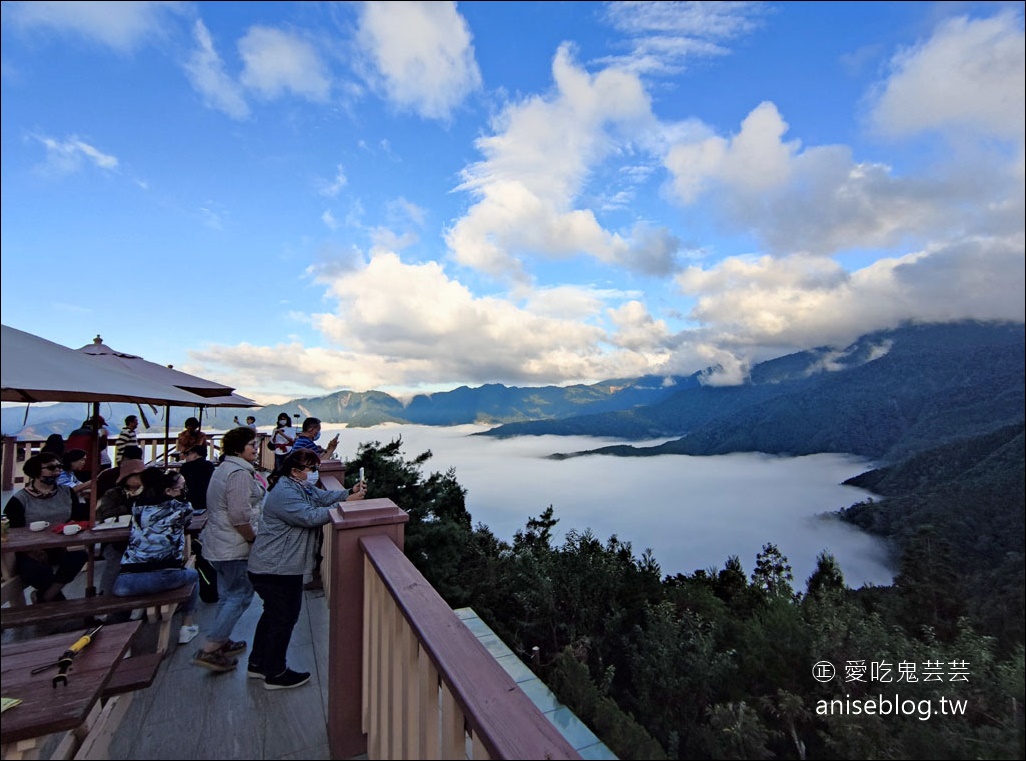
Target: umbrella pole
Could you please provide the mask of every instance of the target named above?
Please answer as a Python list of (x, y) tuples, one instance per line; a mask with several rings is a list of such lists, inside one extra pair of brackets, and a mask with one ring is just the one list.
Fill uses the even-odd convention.
[(170, 463), (169, 439), (170, 435), (169, 433), (170, 429), (170, 405), (165, 406), (165, 421), (164, 444), (164, 467), (167, 468)]
[[(89, 493), (89, 516), (90, 526), (95, 525), (97, 495), (96, 482), (99, 466), (99, 450), (100, 434), (98, 422), (99, 412), (99, 402), (94, 402), (92, 411), (93, 435), (93, 444), (90, 457), (90, 474), (93, 481)], [(87, 597), (96, 596), (96, 589), (94, 583), (94, 545), (87, 545), (87, 575), (85, 592)]]

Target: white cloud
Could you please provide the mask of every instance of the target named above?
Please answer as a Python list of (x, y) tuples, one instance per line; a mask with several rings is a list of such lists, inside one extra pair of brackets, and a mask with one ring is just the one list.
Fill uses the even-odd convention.
[(672, 74), (685, 68), (689, 59), (728, 55), (730, 51), (723, 44), (755, 29), (766, 9), (764, 2), (616, 2), (606, 5), (606, 20), (630, 40), (631, 53), (600, 60), (640, 74)]
[[(450, 278), (438, 263), (406, 264), (394, 252), (374, 252), (366, 266), (324, 266), (317, 276), (337, 305), (331, 312), (312, 316), (312, 323), (334, 349), (308, 349), (298, 345), (271, 347), (215, 346), (191, 355), (209, 368), (218, 368), (254, 393), (278, 395), (302, 387), (302, 393), (325, 393), (343, 387), (355, 390), (389, 387), (411, 388), (450, 383), (456, 378), (468, 383), (502, 382), (523, 385), (555, 383), (581, 379), (596, 380), (658, 372), (668, 357), (666, 326), (648, 316), (640, 302), (606, 312), (602, 303), (618, 295), (565, 286), (526, 293), (516, 301), (499, 296), (476, 296), (461, 283)], [(287, 377), (291, 386), (266, 387), (267, 379)], [(599, 324), (604, 311), (610, 317), (608, 325)]]
[(522, 256), (562, 258), (585, 254), (603, 261), (663, 275), (673, 270), (676, 241), (664, 230), (641, 225), (628, 237), (604, 229), (590, 209), (572, 208), (592, 168), (630, 142), (621, 136), (635, 129), (645, 131), (655, 125), (648, 97), (637, 77), (611, 68), (592, 76), (573, 63), (568, 46), (560, 46), (552, 66), (557, 91), (550, 97), (535, 96), (508, 107), (495, 121), (495, 133), (476, 142), (485, 159), (464, 169), (461, 189), (470, 191), (480, 200), (447, 231), (446, 242), (458, 262), (495, 276), (526, 280)]
[(202, 95), (206, 105), (222, 112), (234, 119), (246, 119), (250, 112), (241, 88), (226, 72), (224, 63), (216, 51), (210, 33), (202, 21), (196, 20), (193, 29), (193, 35), (197, 46), (185, 62), (184, 67), (188, 78), (193, 87)]
[(180, 2), (68, 2), (35, 0), (31, 2), (4, 3), (4, 20), (26, 30), (39, 29), (51, 29), (64, 34), (84, 37), (123, 53), (132, 52), (147, 40), (165, 34), (168, 15), (185, 13), (191, 4)]
[(892, 60), (893, 74), (881, 87), (872, 115), (873, 125), (885, 134), (900, 136), (931, 130), (964, 132), (967, 128), (974, 132), (1022, 141), (1026, 107), (1026, 49), (1021, 12), (1007, 11), (989, 18), (971, 20), (966, 17), (952, 18), (940, 26), (928, 41), (902, 52)]
[(675, 144), (668, 150), (665, 161), (676, 197), (684, 205), (707, 200), (716, 220), (726, 229), (754, 234), (773, 252), (828, 254), (863, 247), (893, 247), (909, 240), (928, 240), (968, 229), (990, 234), (1008, 224), (1006, 210), (1022, 208), (1023, 189), (1021, 164), (1002, 154), (974, 154), (971, 168), (949, 157), (949, 162), (918, 175), (901, 176), (882, 163), (854, 161), (847, 146), (820, 146), (801, 149), (799, 143), (782, 141), (788, 127), (773, 104), (762, 103), (743, 121), (740, 133), (730, 138), (697, 136)]
[(90, 144), (75, 136), (71, 136), (62, 142), (46, 136), (32, 135), (46, 148), (47, 158), (45, 166), (47, 171), (63, 174), (67, 174), (78, 171), (86, 161), (98, 168), (109, 171), (115, 170), (119, 163), (116, 157), (102, 152)]
[(361, 5), (358, 35), (359, 43), (370, 59), (371, 71), (367, 75), (371, 86), (384, 91), (387, 98), (401, 108), (411, 110), (429, 119), (449, 119), (454, 109), (469, 95), (481, 86), (481, 75), (476, 62), (469, 27), (452, 2), (366, 2)]
[(289, 92), (314, 102), (327, 102), (330, 96), (331, 84), (330, 75), (325, 65), (312, 44), (298, 35), (267, 27), (253, 26), (237, 44), (244, 66), (240, 79), (242, 84), (267, 99), (274, 99)]
[(347, 183), (347, 178), (342, 164), (337, 164), (336, 171), (334, 179), (323, 187), (320, 191), (322, 195), (332, 198), (336, 198), (343, 188)]
[(965, 319), (1025, 321), (1026, 313), (1022, 294), (1026, 291), (1026, 243), (1021, 233), (1005, 238), (968, 238), (893, 258), (885, 258), (850, 273), (828, 257), (732, 257), (706, 268), (694, 265), (676, 278), (683, 292), (698, 299), (689, 316), (704, 327), (692, 335), (671, 364), (682, 365), (694, 362), (694, 350), (698, 345), (719, 346), (718, 362), (723, 363), (726, 356), (743, 364), (779, 355), (781, 346), (796, 350), (825, 345), (841, 346), (866, 333), (895, 326), (903, 321), (942, 322)]
[(334, 216), (329, 209), (324, 211), (321, 216), (321, 221), (330, 229), (335, 231), (338, 227), (338, 223)]

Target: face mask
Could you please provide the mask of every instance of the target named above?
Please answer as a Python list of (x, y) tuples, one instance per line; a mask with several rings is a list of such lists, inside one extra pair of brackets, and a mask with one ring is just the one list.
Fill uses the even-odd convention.
[(286, 420), (278, 420), (277, 425), (279, 427), (287, 427), (288, 425), (288, 421)]
[(40, 476), (38, 480), (42, 483), (46, 485), (54, 485), (57, 481), (57, 477), (53, 476)]
[(319, 432), (314, 435), (312, 440), (315, 441), (319, 440), (321, 436), (321, 433)]
[(135, 497), (141, 494), (143, 490), (142, 486), (135, 489), (125, 489), (126, 493), (130, 496)]
[(306, 475), (306, 481), (308, 485), (315, 486), (319, 479), (319, 473), (315, 471), (311, 472), (308, 471)]

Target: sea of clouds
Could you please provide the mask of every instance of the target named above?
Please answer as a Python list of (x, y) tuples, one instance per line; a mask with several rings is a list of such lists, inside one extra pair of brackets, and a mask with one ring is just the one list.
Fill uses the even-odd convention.
[[(557, 542), (571, 529), (590, 530), (603, 542), (613, 535), (632, 544), (636, 555), (651, 549), (664, 574), (691, 573), (698, 569), (721, 568), (729, 555), (737, 555), (749, 575), (764, 544), (773, 541), (788, 558), (793, 569), (796, 589), (803, 591), (819, 552), (827, 550), (839, 561), (849, 587), (890, 584), (894, 574), (883, 543), (828, 514), (873, 495), (840, 482), (874, 467), (870, 461), (841, 454), (783, 457), (747, 453), (708, 457), (673, 455), (628, 458), (596, 455), (559, 460), (545, 459), (551, 453), (587, 450), (621, 441), (594, 437), (529, 436), (504, 439), (471, 435), (488, 429), (484, 426), (438, 427), (390, 424), (371, 428), (348, 429), (341, 425), (324, 425), (323, 440), (340, 431), (339, 453), (343, 460), (353, 458), (360, 443), (377, 441), (383, 444), (402, 436), (404, 456), (410, 460), (428, 449), (434, 454), (423, 467), (425, 475), (454, 468), (457, 481), (467, 490), (467, 506), (475, 524), (485, 523), (498, 537), (507, 540), (551, 504), (558, 519)], [(366, 475), (373, 485), (373, 472)]]

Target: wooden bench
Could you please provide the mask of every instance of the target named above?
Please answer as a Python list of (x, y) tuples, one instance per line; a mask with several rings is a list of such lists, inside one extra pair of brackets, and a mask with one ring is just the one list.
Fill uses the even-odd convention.
[(189, 600), (194, 584), (187, 584), (179, 588), (151, 595), (124, 597), (104, 595), (51, 602), (44, 602), (26, 606), (0, 609), (0, 628), (5, 629), (76, 619), (87, 619), (106, 614), (145, 609), (147, 622), (160, 621), (156, 654), (161, 656), (166, 652), (169, 642), (172, 617), (178, 605)]

